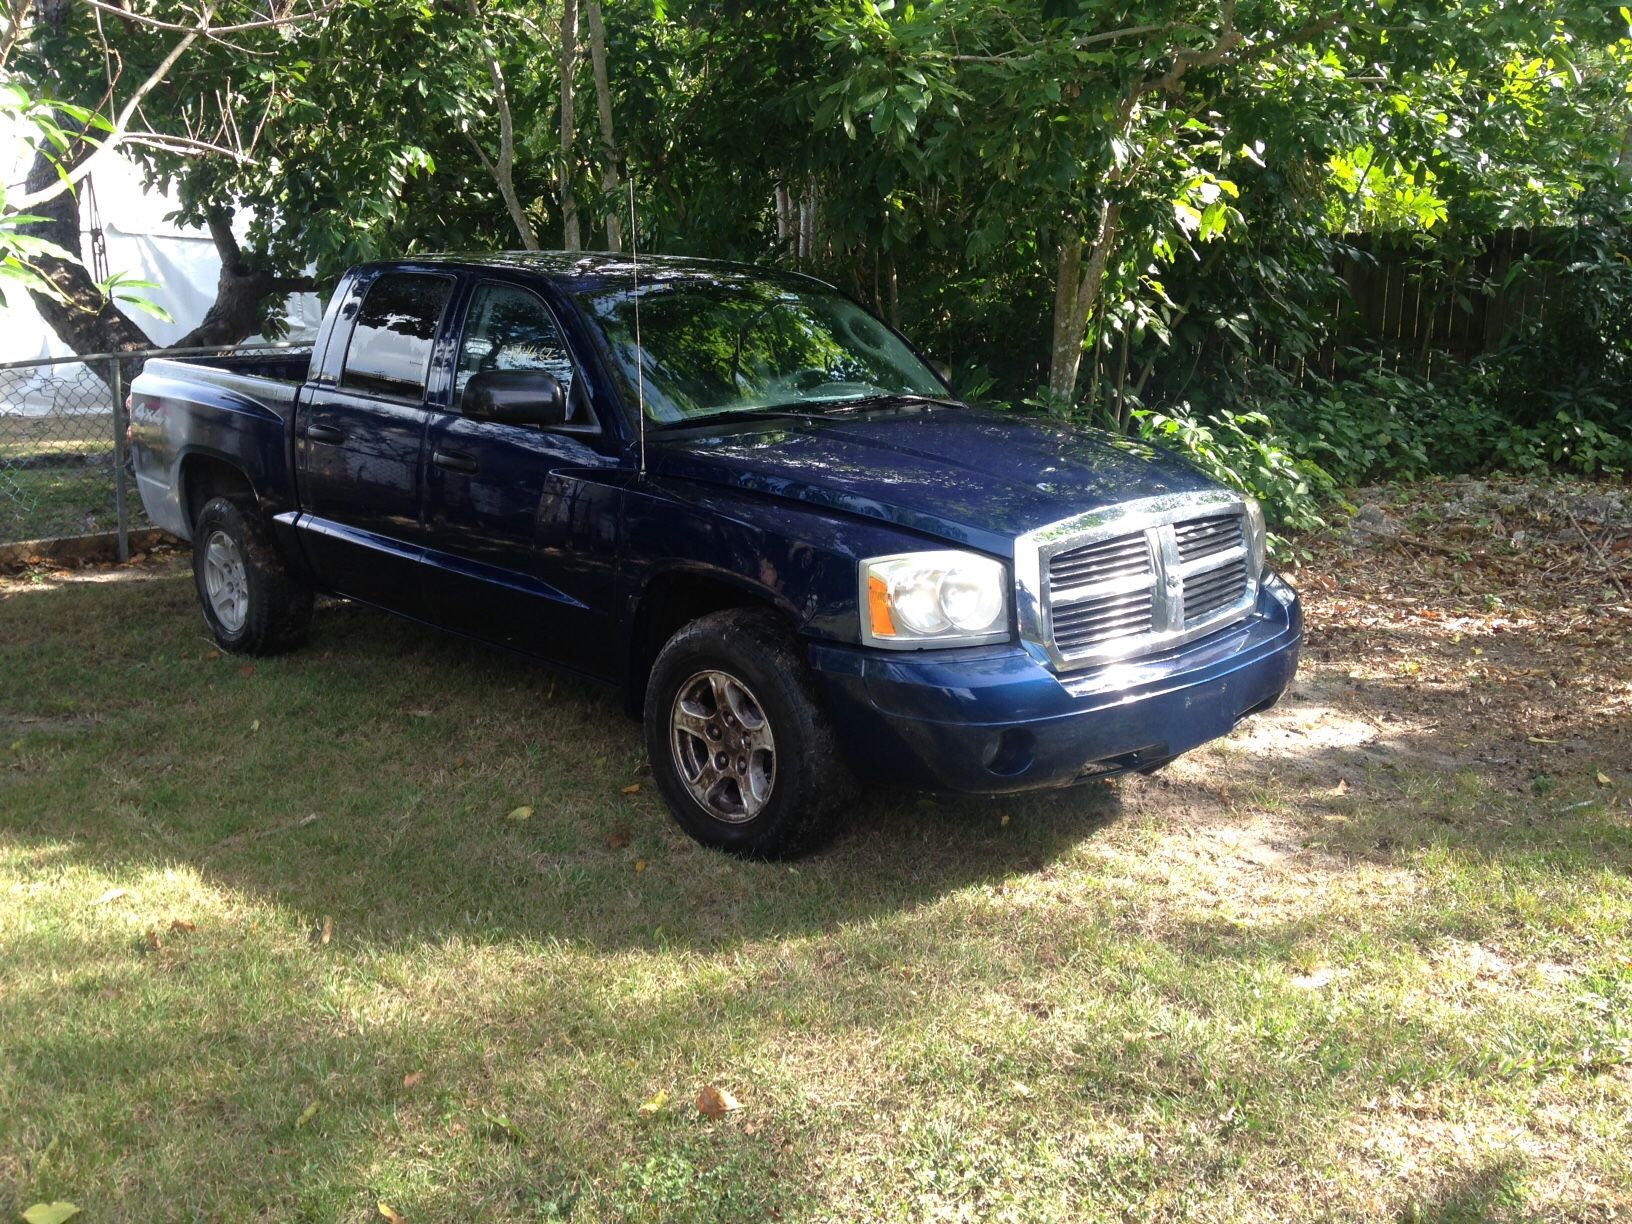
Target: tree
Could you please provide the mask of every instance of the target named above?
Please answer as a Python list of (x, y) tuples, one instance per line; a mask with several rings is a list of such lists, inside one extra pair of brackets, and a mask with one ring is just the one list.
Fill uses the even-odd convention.
[[(554, 78), (528, 69), (537, 36), (528, 7), (516, 5), (502, 22), (472, 22), (468, 10), (396, 0), (307, 0), (271, 19), (251, 0), (218, 0), (197, 13), (178, 0), (115, 9), (101, 0), (52, 0), (18, 42), (17, 71), (36, 93), (91, 114), (109, 98), (117, 99), (106, 140), (80, 124), (67, 151), (40, 150), (29, 193), (43, 202), (31, 232), (74, 258), (41, 262), (53, 289), (37, 296), (48, 323), (78, 352), (149, 348), (145, 333), (95, 286), (79, 261), (78, 207), (64, 183), (115, 146), (141, 163), (149, 180), (176, 190), (182, 221), (207, 229), (223, 257), (216, 303), (183, 344), (231, 343), (272, 324), (274, 310), (289, 292), (323, 286), (356, 261), (428, 248), (514, 245), (517, 232), (525, 245), (552, 189), (543, 162), (506, 163), (512, 114), (540, 111)], [(252, 212), (246, 242), (235, 239), (233, 219)]]
[[(22, 193), (5, 201), (11, 226), (27, 229), (28, 239), (38, 245), (30, 291), (42, 316), (77, 352), (120, 351), (149, 347), (147, 336), (116, 304), (123, 296), (96, 282), (83, 261), (76, 186), (116, 150), (142, 149), (152, 153), (189, 154), (202, 150), (244, 155), (243, 151), (210, 142), (194, 131), (156, 131), (144, 123), (144, 104), (165, 90), (194, 49), (279, 30), (315, 17), (319, 10), (291, 9), (272, 18), (256, 13), (243, 20), (218, 21), (215, 4), (180, 21), (114, 9), (123, 25), (152, 34), (153, 60), (137, 67), (139, 84), (122, 94), (121, 78), (133, 66), (112, 55), (105, 40), (87, 38), (71, 25), (71, 0), (51, 0), (38, 6), (32, 43), (26, 43), (23, 8), (13, 9), (7, 29), (7, 50), (23, 50), (37, 91), (52, 100), (39, 105), (35, 155)], [(301, 277), (281, 277), (245, 261), (222, 209), (212, 207), (204, 217), (223, 257), (217, 300), (201, 324), (180, 341), (183, 346), (242, 338), (260, 317), (258, 303), (268, 295), (285, 294), (308, 283)], [(113, 113), (111, 120), (98, 117), (103, 104)], [(100, 18), (102, 0), (87, 0)]]

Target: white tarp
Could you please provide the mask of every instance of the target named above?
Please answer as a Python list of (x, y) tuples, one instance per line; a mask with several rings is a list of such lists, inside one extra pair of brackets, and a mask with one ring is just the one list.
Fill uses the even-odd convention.
[[(138, 167), (119, 157), (96, 171), (93, 182), (81, 186), (80, 197), (85, 259), (91, 260), (90, 218), (93, 198), (102, 226), (109, 270), (156, 283), (157, 288), (136, 291), (166, 309), (173, 318), (168, 323), (128, 304), (123, 308), (158, 346), (170, 344), (200, 323), (214, 299), (221, 261), (207, 232), (181, 227), (166, 218), (177, 209), (174, 199), (156, 190), (145, 190)], [(40, 317), (27, 293), (13, 287), (7, 290), (0, 331), (0, 362), (73, 355)], [(74, 367), (54, 366), (32, 371), (0, 371), (0, 413), (40, 414), (62, 408), (50, 385), (77, 372)], [(313, 336), (321, 319), (321, 302), (315, 293), (290, 297), (285, 312), (289, 326), (284, 340), (299, 341)], [(28, 148), (12, 134), (0, 132), (0, 161), (7, 184), (20, 184), (27, 173)], [(240, 215), (236, 228), (241, 238), (248, 219)]]

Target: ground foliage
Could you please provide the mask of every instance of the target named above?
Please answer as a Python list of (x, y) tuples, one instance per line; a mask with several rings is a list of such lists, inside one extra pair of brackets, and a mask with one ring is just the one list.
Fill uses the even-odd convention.
[(1493, 481), (1364, 488), (1354, 518), (1298, 541), (1310, 636), (1297, 683), (1280, 706), (1154, 777), (990, 803), (873, 796), (829, 852), (796, 865), (750, 864), (702, 850), (677, 832), (642, 772), (639, 732), (608, 695), (364, 608), (325, 604), (308, 649), (251, 665), (213, 650), (173, 550), (110, 568), (27, 567), (0, 586), (0, 1211), (71, 1202), (89, 1219), (273, 1218), (422, 1220), (1355, 1220), (1614, 1221), (1632, 1210), (1632, 610), (1632, 538), (1623, 491), (1585, 482)]

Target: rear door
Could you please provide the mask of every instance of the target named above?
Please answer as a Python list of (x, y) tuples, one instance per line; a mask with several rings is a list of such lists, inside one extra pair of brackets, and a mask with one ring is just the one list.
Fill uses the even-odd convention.
[[(431, 585), (432, 619), (443, 625), (592, 674), (609, 673), (618, 489), (609, 479), (618, 468), (551, 306), (530, 289), (512, 282), (485, 279), (472, 287), (454, 355), (453, 387), (447, 411), (437, 413), (428, 427), (425, 511), (427, 563), (440, 571)], [(564, 385), (569, 409), (567, 423), (549, 429), (469, 419), (459, 412), (466, 384), (478, 371), (545, 369)]]
[(441, 273), (387, 270), (351, 285), (352, 299), (344, 303), (321, 371), (314, 371), (296, 422), (295, 439), (303, 541), (320, 582), (336, 592), (419, 617), (427, 614), (421, 579), (423, 545), (420, 514), (424, 482), (423, 448), (427, 424), (432, 415), (426, 397), (447, 391), (430, 385), (439, 329), (456, 287), (455, 277)]

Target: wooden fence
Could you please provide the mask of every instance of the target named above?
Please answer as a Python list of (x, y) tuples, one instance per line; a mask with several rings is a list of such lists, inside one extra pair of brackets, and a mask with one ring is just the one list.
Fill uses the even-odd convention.
[(1341, 259), (1337, 269), (1347, 288), (1330, 305), (1330, 317), (1335, 320), (1333, 341), (1308, 361), (1308, 367), (1328, 378), (1335, 373), (1340, 354), (1359, 352), (1372, 356), (1380, 368), (1431, 376), (1435, 362), (1466, 362), (1499, 349), (1517, 333), (1543, 319), (1563, 284), (1557, 263), (1568, 235), (1561, 231), (1509, 229), (1472, 244), (1465, 257), (1448, 257), (1441, 251), (1420, 249), (1408, 239), (1363, 235), (1348, 240), (1354, 254)]

